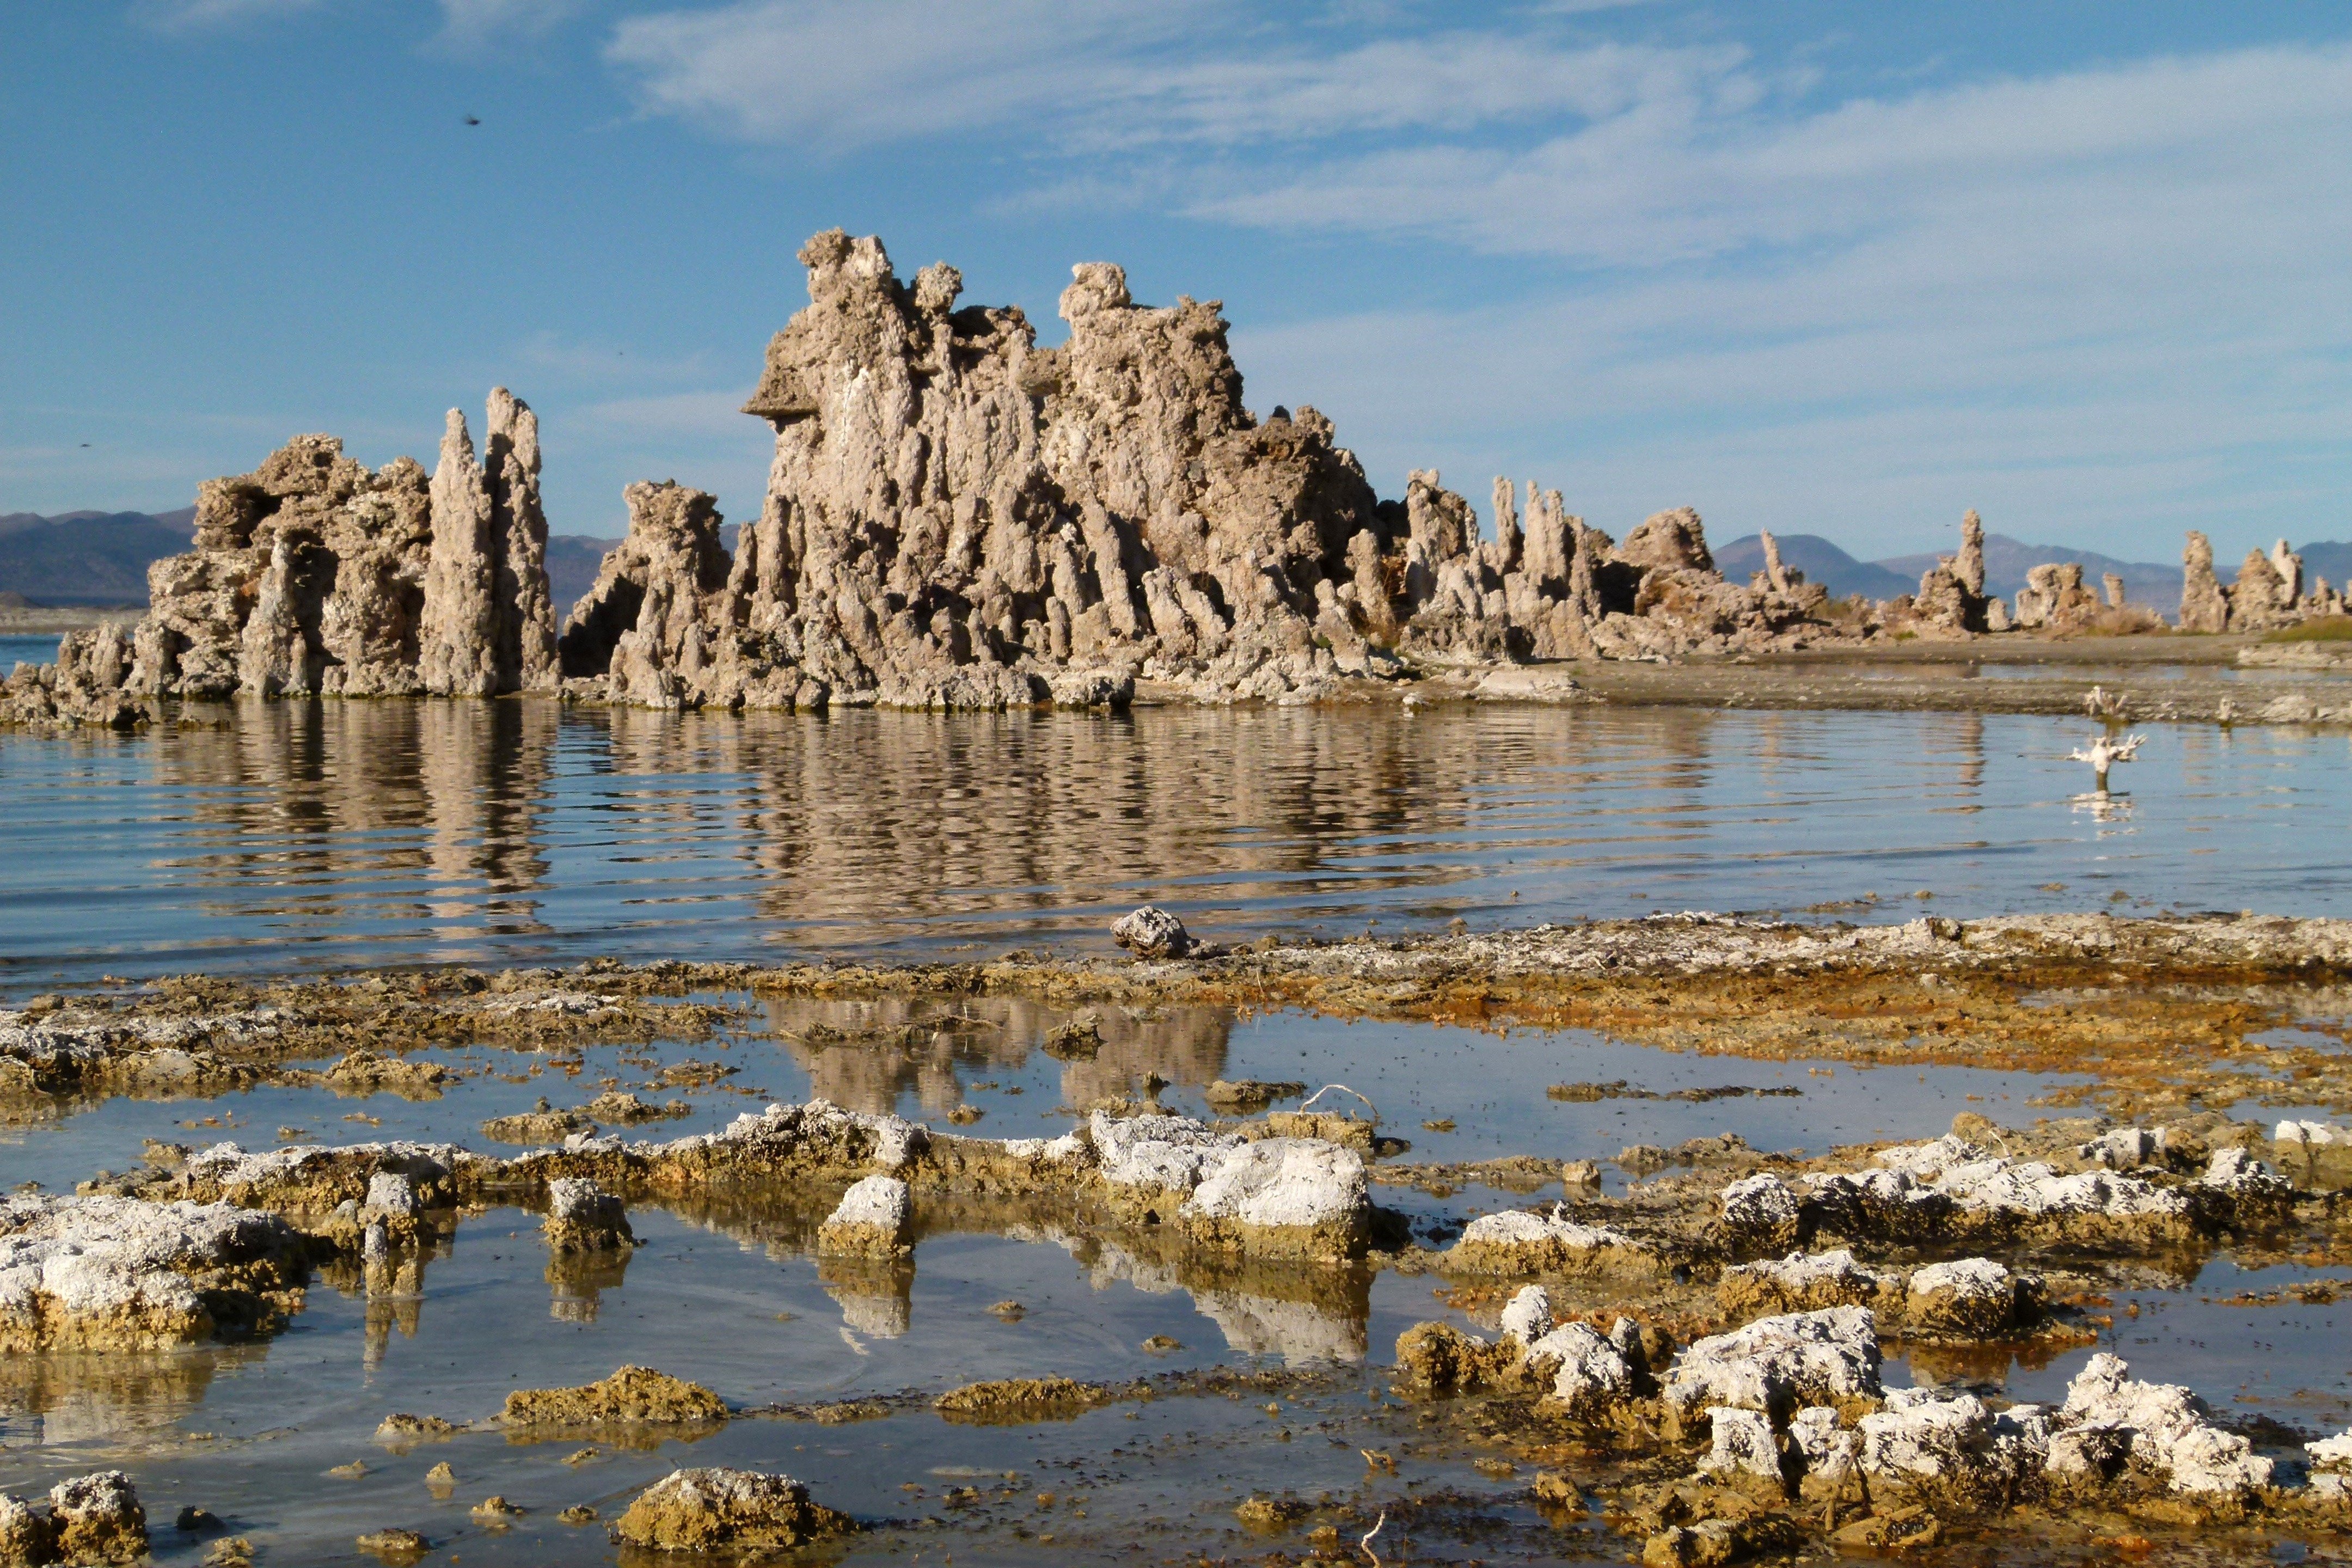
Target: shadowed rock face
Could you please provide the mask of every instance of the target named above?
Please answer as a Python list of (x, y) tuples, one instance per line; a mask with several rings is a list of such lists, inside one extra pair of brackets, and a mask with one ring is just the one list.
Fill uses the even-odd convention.
[[(631, 488), (632, 531), (566, 625), (563, 669), (584, 694), (656, 705), (1003, 707), (1111, 699), (1139, 675), (1215, 698), (1319, 695), (1374, 664), (1373, 644), (1487, 658), (1671, 652), (1767, 640), (1805, 618), (1791, 597), (1723, 583), (1694, 511), (1664, 512), (1636, 531), (1623, 553), (1530, 484), (1523, 524), (1513, 485), (1497, 481), (1495, 539), (1481, 542), (1476, 514), (1430, 471), (1412, 475), (1403, 503), (1381, 503), (1328, 419), (1309, 407), (1258, 419), (1246, 408), (1217, 302), (1136, 305), (1117, 266), (1081, 264), (1059, 302), (1069, 342), (1044, 350), (1019, 309), (957, 306), (961, 277), (942, 263), (901, 282), (879, 242), (834, 230), (803, 247), (811, 302), (774, 339), (746, 412), (770, 421), (778, 437), (768, 496), (731, 560), (719, 552), (709, 497), (670, 485)], [(1121, 678), (1085, 690), (1058, 677), (1095, 669)]]

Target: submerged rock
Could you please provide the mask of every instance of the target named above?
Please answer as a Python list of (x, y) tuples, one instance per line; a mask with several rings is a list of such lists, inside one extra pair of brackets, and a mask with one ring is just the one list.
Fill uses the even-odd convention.
[(724, 1402), (709, 1389), (643, 1366), (625, 1366), (597, 1383), (568, 1388), (513, 1391), (508, 1395), (499, 1421), (509, 1428), (551, 1427), (567, 1430), (613, 1426), (656, 1426), (709, 1424), (728, 1418)]
[(1109, 1402), (1113, 1392), (1102, 1386), (1055, 1375), (1040, 1378), (1024, 1378), (977, 1382), (948, 1391), (934, 1400), (934, 1407), (944, 1415), (970, 1420), (1000, 1422), (1033, 1420), (1069, 1415)]
[(806, 1485), (788, 1476), (722, 1468), (678, 1468), (637, 1497), (613, 1527), (613, 1535), (623, 1542), (656, 1551), (695, 1552), (786, 1550), (839, 1536), (857, 1529), (853, 1518), (812, 1501)]

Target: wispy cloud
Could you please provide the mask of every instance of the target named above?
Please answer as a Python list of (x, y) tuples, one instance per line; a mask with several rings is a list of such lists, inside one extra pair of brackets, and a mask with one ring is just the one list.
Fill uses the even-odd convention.
[(136, 22), (164, 31), (189, 31), (232, 26), (318, 8), (323, 0), (132, 0), (130, 14)]
[(1019, 153), (990, 208), (1118, 204), (1228, 227), (1382, 244), (1400, 255), (1524, 258), (1529, 273), (1509, 301), (1404, 316), (1342, 317), (1244, 333), (1255, 402), (1317, 400), (1378, 463), (1428, 460), (1433, 446), (1481, 464), (1550, 450), (1627, 506), (1676, 501), (1662, 473), (1751, 498), (1777, 526), (1864, 530), (1895, 495), (2005, 496), (2121, 525), (2190, 508), (2206, 520), (2310, 502), (2326, 489), (2330, 420), (2352, 395), (2352, 292), (2342, 288), (2342, 257), (2352, 252), (2352, 47), (2324, 45), (2253, 48), (1973, 79), (1880, 72), (1870, 93), (1825, 91), (1810, 48), (1769, 60), (1730, 42), (1599, 42), (1572, 3), (1433, 33), (1409, 15), (1349, 27), (1284, 26), (1215, 2), (1188, 12), (1053, 0), (975, 0), (944, 18), (900, 0), (865, 5), (743, 0), (626, 21), (607, 47), (646, 111), (685, 118), (729, 140), (790, 142), (845, 157), (899, 143), (968, 135)]
[(1081, 151), (1192, 143), (1227, 146), (1411, 131), (1457, 134), (1493, 125), (1617, 115), (1653, 97), (1750, 95), (1735, 47), (1685, 49), (1564, 43), (1538, 35), (1465, 31), (1368, 39), (1333, 52), (1328, 35), (1256, 22), (1241, 5), (1216, 0), (1185, 8), (1120, 0), (982, 0), (945, 11), (913, 0), (744, 0), (717, 8), (658, 13), (622, 21), (606, 48), (647, 111), (680, 116), (731, 139), (819, 145), (835, 152), (907, 142), (957, 130), (1013, 127), (1040, 150)]
[(470, 52), (518, 38), (541, 36), (580, 12), (582, 0), (437, 0), (444, 22), (436, 41), (444, 47), (460, 52)]

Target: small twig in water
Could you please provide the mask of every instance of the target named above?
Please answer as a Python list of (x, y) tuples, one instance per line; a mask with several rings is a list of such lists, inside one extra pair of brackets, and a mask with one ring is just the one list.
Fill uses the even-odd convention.
[(1383, 1510), (1376, 1521), (1375, 1526), (1360, 1540), (1359, 1547), (1371, 1561), (1376, 1568), (1380, 1568), (1381, 1559), (1370, 1547), (1371, 1541), (1381, 1533), (1385, 1522), (1385, 1510)]
[(1372, 1114), (1374, 1121), (1379, 1121), (1379, 1112), (1369, 1098), (1343, 1084), (1333, 1083), (1326, 1085), (1302, 1101), (1299, 1107), (1301, 1112), (1307, 1111), (1324, 1095), (1336, 1090), (1349, 1094), (1361, 1101)]

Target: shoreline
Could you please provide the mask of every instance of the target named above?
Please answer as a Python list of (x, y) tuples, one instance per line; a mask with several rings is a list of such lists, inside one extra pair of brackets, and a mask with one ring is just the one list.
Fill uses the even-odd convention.
[(25, 606), (0, 608), (0, 637), (62, 635), (110, 625), (131, 626), (146, 614), (145, 606)]
[[(2169, 634), (2160, 637), (2046, 639), (2002, 637), (1959, 642), (1914, 642), (1660, 663), (1591, 658), (1515, 664), (1413, 662), (1389, 678), (1357, 676), (1318, 699), (1211, 700), (1181, 686), (1149, 679), (1135, 681), (1130, 709), (1295, 707), (1338, 712), (1375, 704), (1434, 705), (1474, 703), (1800, 711), (1925, 712), (2078, 717), (2115, 724), (2352, 724), (2352, 685), (2331, 662), (2243, 658), (2260, 640), (2242, 635)], [(152, 724), (220, 726), (258, 701), (328, 701), (312, 696), (209, 701), (145, 699), (121, 730)], [(572, 709), (635, 710), (635, 705), (565, 692), (515, 693), (476, 700), (554, 700)], [(813, 711), (942, 711), (887, 705), (869, 691)], [(791, 716), (789, 708), (673, 707), (671, 713)], [(2105, 689), (2111, 707), (2098, 715), (2088, 711), (2093, 687)], [(446, 700), (336, 695), (336, 700)], [(75, 624), (108, 624), (121, 617), (108, 611)], [(1060, 708), (1043, 703), (1005, 712), (1047, 712)], [(26, 729), (91, 728), (69, 721)], [(1099, 703), (1077, 710), (1102, 714)], [(0, 635), (18, 629), (0, 621)]]

